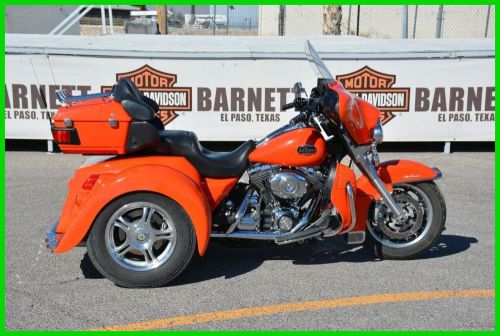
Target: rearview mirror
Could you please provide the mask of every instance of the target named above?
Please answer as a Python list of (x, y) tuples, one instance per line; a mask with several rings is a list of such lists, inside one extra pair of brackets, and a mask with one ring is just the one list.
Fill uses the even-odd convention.
[(295, 95), (295, 98), (300, 98), (302, 92), (305, 92), (305, 90), (302, 86), (302, 83), (300, 82), (296, 82), (293, 87), (292, 90), (292, 91)]

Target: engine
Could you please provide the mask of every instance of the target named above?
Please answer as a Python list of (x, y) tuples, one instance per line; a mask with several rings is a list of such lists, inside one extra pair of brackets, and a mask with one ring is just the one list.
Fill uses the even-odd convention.
[(249, 206), (246, 213), (242, 219), (242, 225), (238, 225), (238, 228), (249, 230), (253, 225), (255, 229), (288, 232), (297, 224), (303, 213), (311, 203), (312, 198), (317, 197), (318, 192), (322, 190), (326, 177), (320, 170), (308, 167), (307, 168), (287, 169), (278, 166), (264, 165), (258, 165), (249, 170), (249, 184), (254, 191), (250, 199)]

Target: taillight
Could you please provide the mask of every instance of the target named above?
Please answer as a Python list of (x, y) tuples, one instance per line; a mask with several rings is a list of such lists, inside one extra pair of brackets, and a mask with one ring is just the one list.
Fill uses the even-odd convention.
[(75, 128), (64, 128), (52, 127), (51, 130), (54, 140), (57, 144), (64, 144), (79, 145), (80, 143), (79, 138), (77, 132)]
[(82, 187), (82, 189), (86, 190), (90, 190), (92, 189), (94, 185), (97, 181), (99, 177), (99, 175), (97, 174), (93, 174), (89, 176), (83, 184)]

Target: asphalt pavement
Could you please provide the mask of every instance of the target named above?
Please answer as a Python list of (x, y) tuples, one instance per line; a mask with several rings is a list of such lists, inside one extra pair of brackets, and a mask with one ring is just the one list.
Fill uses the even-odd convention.
[[(349, 246), (336, 237), (315, 244), (273, 247), (233, 248), (211, 243), (204, 257), (195, 257), (183, 274), (167, 287), (151, 289), (123, 289), (103, 278), (92, 266), (84, 248), (80, 247), (62, 255), (53, 255), (43, 247), (45, 234), (59, 214), (64, 202), (67, 181), (83, 160), (82, 156), (29, 152), (6, 152), (6, 306), (5, 321), (7, 330), (40, 329), (46, 330), (112, 328), (137, 322), (137, 329), (161, 328), (226, 330), (231, 329), (262, 329), (407, 330), (494, 330), (494, 227), (494, 153), (381, 153), (382, 160), (398, 158), (413, 159), (441, 169), (444, 176), (438, 183), (446, 199), (448, 212), (447, 228), (436, 247), (417, 260), (407, 261), (376, 260), (365, 248)], [(473, 290), (486, 295), (467, 295)], [(429, 292), (428, 298), (415, 292)], [(240, 312), (242, 308), (249, 308), (246, 315)]]

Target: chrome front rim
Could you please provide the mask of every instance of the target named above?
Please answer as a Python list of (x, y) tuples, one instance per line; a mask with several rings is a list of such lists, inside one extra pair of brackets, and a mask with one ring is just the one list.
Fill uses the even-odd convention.
[(383, 245), (393, 248), (405, 248), (417, 244), (427, 233), (430, 229), (433, 215), (432, 205), (429, 198), (421, 189), (416, 186), (408, 184), (399, 184), (394, 186), (392, 196), (405, 212), (407, 218), (401, 223), (396, 222), (390, 212), (385, 205), (380, 203), (375, 205), (372, 208), (367, 225), (368, 230), (374, 239)]
[(107, 249), (113, 260), (121, 266), (134, 271), (148, 271), (156, 268), (162, 265), (172, 256), (176, 242), (176, 231), (171, 218), (163, 209), (153, 203), (143, 202), (134, 202), (123, 206), (112, 215), (106, 226), (105, 239)]

